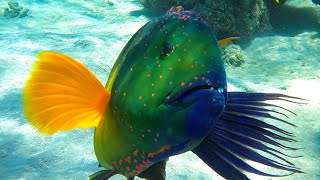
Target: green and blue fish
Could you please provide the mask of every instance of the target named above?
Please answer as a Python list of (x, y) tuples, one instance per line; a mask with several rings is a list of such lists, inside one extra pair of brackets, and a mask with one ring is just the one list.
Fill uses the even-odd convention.
[[(135, 176), (144, 177), (148, 179), (165, 178), (165, 162), (171, 156), (183, 153), (191, 150), (215, 171), (227, 179), (248, 179), (243, 171), (269, 176), (277, 176), (259, 170), (246, 163), (246, 160), (255, 161), (265, 165), (292, 173), (301, 172), (278, 151), (272, 146), (285, 147), (277, 141), (293, 141), (292, 134), (277, 127), (259, 120), (259, 118), (268, 118), (292, 125), (286, 121), (271, 115), (272, 110), (268, 110), (267, 106), (278, 107), (264, 102), (265, 100), (298, 99), (280, 94), (233, 92), (227, 92), (226, 74), (222, 60), (218, 42), (213, 31), (202, 18), (190, 11), (179, 10), (168, 13), (151, 21), (142, 27), (131, 39), (122, 51), (114, 65), (105, 88), (93, 74), (77, 61), (65, 55), (55, 52), (41, 51), (23, 90), (23, 104), (25, 118), (35, 129), (44, 134), (51, 135), (59, 131), (77, 128), (95, 128), (94, 137), (94, 149), (99, 165), (105, 169), (92, 175), (90, 179), (107, 179), (116, 174), (120, 174), (132, 180)], [(270, 159), (259, 154), (258, 150), (268, 153), (277, 160)], [(220, 41), (221, 45), (227, 41)]]

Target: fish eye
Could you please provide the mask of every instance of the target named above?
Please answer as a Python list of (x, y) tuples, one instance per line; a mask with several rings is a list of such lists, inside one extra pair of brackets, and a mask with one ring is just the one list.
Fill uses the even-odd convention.
[(164, 60), (165, 58), (165, 57), (169, 56), (173, 49), (173, 47), (171, 43), (167, 42), (165, 42), (163, 46), (163, 49), (160, 55), (160, 59)]

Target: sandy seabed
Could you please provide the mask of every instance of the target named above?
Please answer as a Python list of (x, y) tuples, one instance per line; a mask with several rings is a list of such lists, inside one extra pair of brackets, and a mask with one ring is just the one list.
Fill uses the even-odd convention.
[[(93, 129), (58, 133), (51, 137), (41, 135), (34, 131), (25, 121), (22, 114), (21, 97), (21, 90), (37, 53), (42, 50), (47, 50), (61, 52), (77, 59), (87, 67), (105, 84), (113, 64), (122, 49), (131, 36), (143, 25), (152, 18), (143, 15), (142, 6), (136, 1), (117, 0), (113, 6), (109, 6), (106, 0), (96, 0), (92, 1), (80, 0), (56, 1), (30, 0), (21, 2), (21, 5), (30, 9), (30, 16), (20, 19), (8, 19), (0, 16), (0, 145), (0, 179), (84, 179), (89, 175), (99, 170), (93, 150)], [(298, 105), (286, 103), (280, 104), (299, 114), (291, 117), (290, 121), (299, 127), (289, 129), (294, 132), (298, 141), (293, 146), (304, 148), (294, 153), (303, 156), (292, 161), (306, 173), (298, 174), (278, 179), (320, 179), (320, 63), (320, 39), (315, 37), (316, 32), (307, 31), (293, 37), (273, 36), (256, 38), (243, 52), (246, 61), (241, 67), (235, 68), (228, 65), (227, 70), (229, 86), (229, 91), (236, 90), (256, 92), (279, 92), (304, 98), (310, 100), (307, 105)], [(167, 179), (223, 179), (208, 167), (198, 158), (190, 152), (177, 156), (171, 157), (167, 169)], [(6, 1), (0, 1), (0, 9), (6, 7)], [(125, 179), (121, 176), (116, 176), (110, 179)], [(263, 179), (253, 175), (249, 176), (254, 179)], [(274, 179), (267, 176), (265, 179)]]

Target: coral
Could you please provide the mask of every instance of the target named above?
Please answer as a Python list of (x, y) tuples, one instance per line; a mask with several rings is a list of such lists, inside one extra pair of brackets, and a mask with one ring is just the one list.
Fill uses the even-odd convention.
[(110, 6), (114, 6), (114, 3), (111, 1), (107, 1), (107, 5)]
[(269, 21), (269, 17), (267, 9), (264, 1), (260, 0), (218, 0), (220, 1), (214, 0), (156, 0), (141, 0), (141, 3), (147, 8), (152, 9), (152, 11), (165, 12), (173, 6), (181, 6), (185, 9), (194, 11), (204, 18), (208, 23), (215, 31), (218, 39), (236, 36), (242, 37), (238, 42), (247, 42), (253, 39), (257, 35), (266, 33), (271, 31), (271, 27)]
[(244, 57), (241, 49), (240, 46), (233, 44), (231, 44), (222, 49), (222, 57), (223, 61), (227, 64), (235, 67), (239, 67), (245, 62), (245, 58)]
[(308, 30), (312, 30), (317, 31), (320, 35), (320, 9), (318, 8), (307, 6), (297, 7), (289, 3), (278, 6), (275, 5), (267, 2), (267, 6), (270, 14), (270, 22), (275, 32), (284, 35), (294, 36), (301, 33), (307, 29)]
[(197, 3), (203, 2), (203, 0), (140, 0), (140, 2), (144, 7), (148, 8), (157, 13), (164, 13), (169, 9), (174, 6), (181, 6), (186, 9), (191, 9)]
[(4, 17), (17, 18), (15, 17), (21, 18), (26, 17), (28, 15), (29, 9), (24, 9), (23, 7), (19, 6), (19, 3), (17, 2), (8, 2), (8, 6), (6, 9), (5, 7), (3, 11), (3, 15)]

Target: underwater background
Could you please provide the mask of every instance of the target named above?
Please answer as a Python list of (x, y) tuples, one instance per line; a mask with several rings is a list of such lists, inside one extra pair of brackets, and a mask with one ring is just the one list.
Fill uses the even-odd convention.
[[(93, 129), (85, 130), (75, 130), (68, 132), (60, 132), (50, 137), (39, 134), (26, 122), (23, 116), (21, 100), (21, 90), (27, 78), (36, 54), (42, 50), (56, 51), (74, 57), (92, 71), (102, 83), (106, 82), (112, 66), (120, 52), (134, 33), (147, 22), (163, 12), (160, 8), (156, 14), (154, 8), (159, 8), (149, 4), (157, 1), (119, 0), (34, 0), (9, 1), (1, 0), (0, 5), (0, 155), (0, 179), (85, 179), (93, 173), (99, 170), (92, 143), (93, 137)], [(252, 18), (232, 21), (229, 26), (217, 27), (217, 38), (236, 36), (241, 38), (238, 43), (228, 45), (222, 49), (223, 56), (226, 66), (228, 82), (228, 91), (271, 92), (278, 92), (307, 99), (309, 103), (301, 105), (281, 102), (282, 106), (288, 108), (299, 115), (290, 115), (290, 122), (297, 124), (296, 128), (290, 127), (290, 131), (295, 133), (298, 141), (290, 146), (303, 148), (293, 153), (304, 157), (292, 159), (296, 166), (301, 168), (304, 173), (278, 178), (264, 177), (253, 175), (248, 176), (253, 179), (320, 179), (320, 28), (320, 6), (315, 4), (308, 0), (288, 0), (285, 5), (298, 9), (302, 9), (315, 17), (299, 15), (299, 10), (282, 12), (275, 7), (270, 13), (270, 18), (281, 19), (277, 21), (270, 19), (264, 20), (255, 12), (253, 17), (259, 17), (259, 22), (251, 22)], [(171, 157), (167, 166), (167, 179), (223, 179), (192, 153), (187, 153)], [(262, 23), (270, 20), (273, 29)], [(201, 15), (209, 17), (209, 11), (203, 11)], [(110, 179), (126, 179), (119, 175)], [(188, 0), (186, 6), (192, 6), (193, 1)], [(258, 8), (260, 13), (267, 10)], [(221, 9), (229, 7), (220, 5)], [(208, 24), (216, 25), (214, 21)], [(195, 10), (201, 8), (196, 5)], [(269, 3), (264, 1), (258, 3)]]

